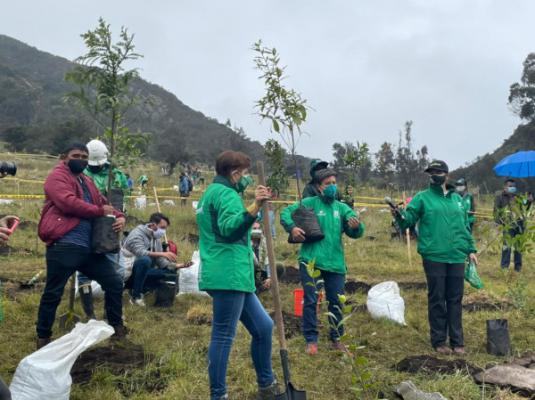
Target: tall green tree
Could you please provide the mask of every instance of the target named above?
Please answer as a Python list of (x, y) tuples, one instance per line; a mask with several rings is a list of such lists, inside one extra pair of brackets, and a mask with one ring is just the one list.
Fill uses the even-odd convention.
[(395, 171), (395, 158), (394, 154), (393, 145), (388, 142), (384, 142), (381, 146), (379, 151), (375, 154), (376, 162), (375, 167), (375, 171), (380, 180), (382, 188), (393, 184), (393, 180)]
[[(143, 56), (135, 51), (134, 34), (129, 34), (127, 28), (121, 27), (119, 38), (114, 44), (110, 25), (100, 18), (97, 27), (81, 35), (88, 52), (74, 60), (78, 64), (74, 69), (66, 74), (66, 80), (78, 86), (78, 90), (68, 94), (67, 98), (76, 101), (83, 109), (89, 113), (104, 130), (104, 137), (109, 146), (110, 159), (112, 163), (119, 147), (125, 152), (132, 151), (134, 154), (139, 147), (132, 143), (136, 136), (130, 134), (127, 127), (123, 125), (124, 116), (128, 109), (138, 102), (139, 98), (133, 94), (130, 86), (133, 79), (139, 76), (136, 68), (127, 68), (128, 63), (139, 59)], [(112, 168), (110, 168), (110, 183)]]
[(510, 88), (509, 100), (509, 104), (511, 108), (520, 118), (529, 122), (535, 122), (535, 53), (530, 53), (523, 63), (523, 71), (520, 82), (512, 84)]
[(255, 105), (261, 118), (271, 121), (271, 130), (277, 133), (288, 149), (292, 158), (295, 167), (297, 188), (299, 199), (301, 199), (301, 192), (299, 180), (299, 168), (297, 155), (296, 151), (299, 139), (302, 134), (301, 126), (306, 121), (308, 108), (306, 100), (302, 98), (301, 94), (294, 90), (289, 88), (284, 83), (285, 77), (285, 67), (280, 66), (280, 58), (276, 49), (264, 46), (261, 40), (255, 42), (252, 49), (256, 53), (254, 60), (256, 67), (261, 74), (258, 78), (263, 80), (265, 85), (265, 94)]

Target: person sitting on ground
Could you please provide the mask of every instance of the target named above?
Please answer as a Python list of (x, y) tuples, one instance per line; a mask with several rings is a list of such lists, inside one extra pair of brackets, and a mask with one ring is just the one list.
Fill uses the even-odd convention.
[(120, 339), (126, 337), (126, 329), (123, 324), (122, 315), (122, 301), (123, 281), (105, 254), (94, 254), (91, 249), (92, 229), (92, 221), (99, 217), (112, 214), (117, 218), (112, 228), (117, 232), (123, 231), (126, 221), (123, 213), (113, 208), (101, 194), (91, 179), (83, 174), (88, 162), (88, 150), (85, 144), (73, 143), (64, 150), (59, 164), (51, 171), (44, 184), (45, 202), (38, 227), (39, 238), (46, 243), (46, 283), (39, 307), (37, 325), (37, 348), (41, 348), (51, 341), (52, 329), (56, 314), (65, 286), (71, 275), (77, 271), (84, 273), (89, 279), (97, 281), (105, 292), (105, 307), (108, 323), (115, 329), (115, 338)]
[(468, 192), (468, 186), (466, 178), (459, 178), (455, 183), (455, 189), (457, 193), (461, 196), (462, 200), (463, 207), (464, 207), (468, 214), (468, 224), (470, 232), (473, 232), (473, 227), (475, 223), (475, 219), (476, 209), (475, 200), (472, 194)]
[(425, 171), (430, 177), (430, 184), (429, 188), (416, 194), (405, 210), (394, 209), (392, 213), (400, 227), (404, 230), (417, 224), (419, 225), (418, 252), (422, 258), (428, 289), (428, 314), (431, 346), (440, 354), (449, 354), (453, 352), (460, 355), (465, 354), (462, 320), (462, 303), (464, 291), (464, 279), (465, 263), (467, 259), (476, 264), (477, 260), (474, 240), (468, 229), (466, 210), (462, 207), (462, 199), (448, 183), (449, 168), (444, 161), (434, 160)]
[(137, 306), (145, 307), (145, 303), (143, 294), (156, 288), (160, 281), (176, 275), (176, 269), (188, 267), (188, 263), (184, 264), (176, 264), (177, 255), (169, 251), (164, 251), (162, 245), (161, 239), (165, 236), (166, 230), (170, 223), (169, 218), (163, 214), (159, 213), (155, 213), (151, 215), (147, 224), (139, 225), (130, 232), (126, 238), (123, 246), (129, 252), (134, 255), (135, 259), (133, 265), (132, 274), (125, 286), (131, 289), (131, 296), (130, 303)]
[(265, 290), (269, 290), (271, 283), (269, 261), (267, 255), (267, 245), (259, 222), (255, 222), (251, 232), (251, 242), (254, 256), (255, 278), (255, 284), (257, 291), (257, 293)]
[[(307, 344), (306, 349), (308, 355), (317, 355), (319, 334), (317, 324), (318, 280), (322, 279), (328, 303), (330, 332), (330, 337), (333, 349), (350, 354), (348, 350), (340, 340), (344, 333), (344, 325), (339, 323), (343, 319), (342, 310), (343, 306), (339, 298), (344, 292), (347, 267), (345, 262), (342, 236), (344, 233), (348, 236), (355, 239), (361, 237), (364, 233), (365, 226), (358, 218), (357, 214), (350, 207), (336, 199), (337, 190), (336, 179), (336, 172), (331, 169), (321, 169), (314, 174), (319, 184), (320, 196), (306, 198), (284, 209), (281, 214), (281, 223), (284, 228), (292, 237), (295, 242), (305, 242), (305, 231), (297, 226), (292, 218), (292, 213), (301, 206), (313, 209), (325, 238), (312, 243), (302, 243), (299, 255), (299, 266), (304, 295), (303, 320), (303, 333)], [(320, 277), (311, 277), (308, 266), (310, 262), (315, 262), (314, 272), (319, 271)]]

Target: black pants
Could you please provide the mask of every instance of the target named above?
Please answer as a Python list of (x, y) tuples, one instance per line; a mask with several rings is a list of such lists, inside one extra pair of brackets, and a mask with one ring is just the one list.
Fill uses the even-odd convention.
[(0, 400), (11, 400), (11, 395), (9, 389), (5, 383), (0, 378)]
[(109, 324), (113, 326), (122, 325), (122, 297), (123, 283), (121, 278), (105, 255), (93, 254), (86, 248), (69, 244), (55, 244), (47, 248), (46, 256), (47, 268), (47, 276), (45, 289), (40, 302), (37, 325), (37, 333), (39, 338), (47, 338), (51, 336), (57, 308), (60, 302), (65, 287), (71, 275), (77, 270), (81, 272), (91, 280), (98, 281), (105, 293), (105, 309)]
[(428, 315), (430, 330), (431, 343), (434, 348), (445, 345), (449, 335), (449, 342), (452, 347), (460, 347), (464, 346), (463, 330), (462, 323), (462, 302), (464, 290), (464, 264), (450, 264), (433, 262), (425, 259), (423, 263), (426, 275), (428, 288)]

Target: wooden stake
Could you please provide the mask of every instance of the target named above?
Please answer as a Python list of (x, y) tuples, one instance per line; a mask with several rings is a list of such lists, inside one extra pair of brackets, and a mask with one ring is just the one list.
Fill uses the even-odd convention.
[[(161, 210), (158, 198), (157, 190), (156, 187), (153, 187), (154, 195), (157, 208), (157, 210), (160, 214), (161, 212)], [(164, 239), (165, 243), (168, 243), (168, 240), (166, 232), (164, 235)]]

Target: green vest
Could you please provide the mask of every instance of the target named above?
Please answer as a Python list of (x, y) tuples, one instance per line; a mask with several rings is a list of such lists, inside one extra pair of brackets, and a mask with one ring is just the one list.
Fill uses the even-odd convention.
[[(322, 240), (312, 243), (302, 243), (299, 255), (299, 260), (303, 262), (307, 262), (315, 260), (315, 264), (318, 269), (341, 274), (346, 274), (347, 270), (345, 260), (342, 236), (344, 233), (352, 238), (359, 238), (364, 234), (365, 226), (362, 221), (357, 229), (351, 229), (346, 222), (352, 217), (357, 217), (355, 211), (345, 204), (337, 200), (331, 201), (326, 201), (322, 196), (316, 196), (303, 199), (301, 204), (308, 208), (312, 208), (318, 218), (319, 224), (325, 236)], [(284, 209), (281, 214), (281, 223), (288, 233), (296, 226), (292, 219), (291, 215), (300, 205), (298, 202)]]
[(418, 223), (418, 253), (426, 260), (443, 263), (464, 263), (468, 255), (476, 252), (474, 241), (468, 229), (467, 220), (467, 211), (464, 209), (461, 196), (450, 189), (445, 196), (441, 186), (430, 184), (430, 188), (415, 195), (405, 210), (401, 210), (405, 219), (397, 217), (397, 221), (403, 230), (407, 229)]
[(254, 260), (251, 242), (251, 228), (255, 220), (247, 211), (237, 191), (227, 178), (220, 176), (216, 176), (212, 184), (208, 186), (198, 203), (196, 215), (200, 238), (199, 244), (200, 248), (201, 270), (199, 285), (201, 290), (232, 290), (251, 293), (255, 291), (254, 270)]

